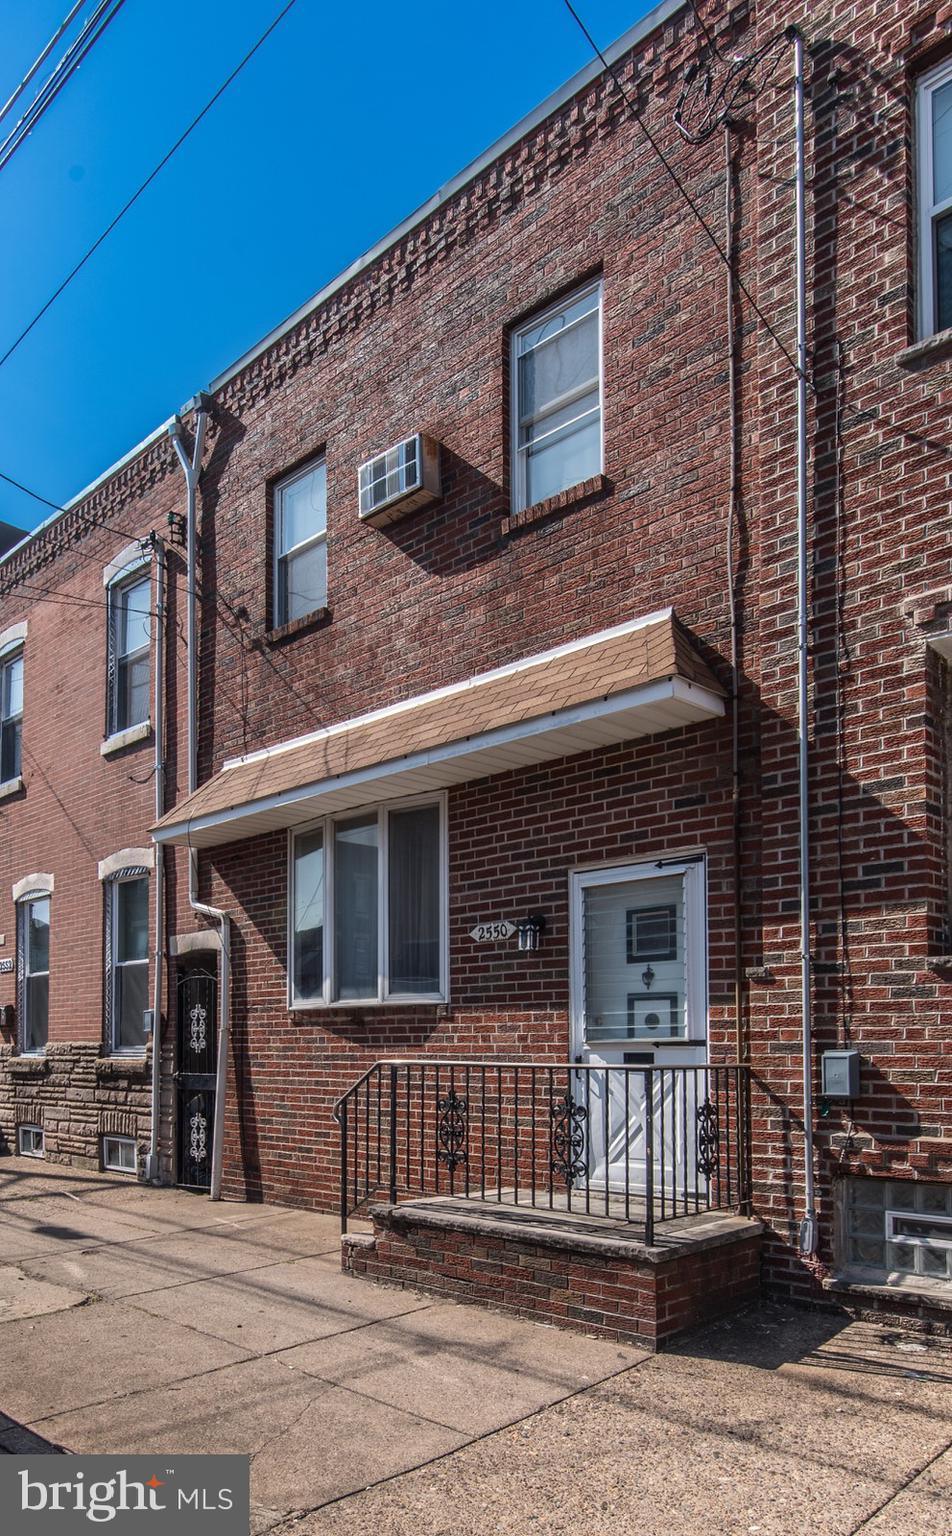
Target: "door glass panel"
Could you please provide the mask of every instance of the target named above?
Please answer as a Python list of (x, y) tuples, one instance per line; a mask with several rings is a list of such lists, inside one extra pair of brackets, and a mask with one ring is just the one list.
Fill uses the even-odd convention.
[(335, 824), (334, 859), (336, 994), (338, 999), (375, 999), (378, 991), (378, 821), (376, 813)]
[(952, 326), (952, 212), (936, 220), (934, 226), (935, 245), (936, 303), (936, 325), (938, 329), (945, 329)]
[(323, 986), (324, 866), (323, 831), (319, 830), (297, 836), (295, 843), (294, 889), (293, 980), (294, 995), (299, 1000), (321, 999)]
[(437, 804), (391, 813), (389, 823), (389, 982), (391, 994), (435, 994), (440, 992), (440, 813)]
[(686, 989), (684, 891), (683, 875), (588, 886), (583, 890), (584, 1002), (586, 1040), (592, 1042), (637, 1040), (662, 1041), (686, 1037), (685, 993)]
[(28, 909), (28, 945), (27, 968), (31, 975), (49, 970), (49, 938), (50, 906), (48, 898), (30, 902)]
[(116, 973), (116, 1007), (115, 1048), (120, 1051), (144, 1049), (145, 1035), (143, 1014), (148, 1005), (148, 962), (135, 962), (118, 966)]
[(24, 1047), (27, 1052), (36, 1052), (45, 1050), (48, 1037), (49, 976), (45, 975), (28, 976), (26, 985), (27, 1025)]

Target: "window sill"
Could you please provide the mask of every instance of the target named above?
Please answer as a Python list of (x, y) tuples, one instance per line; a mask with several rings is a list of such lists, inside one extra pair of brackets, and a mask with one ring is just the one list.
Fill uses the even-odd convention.
[(822, 1287), (827, 1293), (842, 1294), (876, 1300), (888, 1298), (922, 1302), (941, 1310), (952, 1313), (952, 1288), (947, 1280), (937, 1279), (931, 1282), (927, 1277), (909, 1276), (893, 1283), (860, 1278), (847, 1270), (839, 1275), (826, 1278), (822, 1281)]
[(115, 732), (109, 736), (101, 743), (100, 752), (102, 756), (108, 756), (120, 751), (151, 736), (152, 730), (151, 720), (146, 720), (119, 732)]
[(264, 638), (268, 646), (278, 646), (304, 633), (323, 625), (331, 619), (333, 612), (326, 606), (322, 606), (292, 621), (267, 632)]
[(428, 995), (417, 997), (401, 997), (385, 999), (344, 1000), (327, 1003), (321, 1001), (295, 1002), (288, 1003), (288, 1011), (293, 1015), (310, 1014), (318, 1014), (322, 1015), (339, 1013), (356, 1014), (371, 1011), (409, 1008), (420, 1009), (424, 1008), (443, 1009), (448, 1008), (448, 999)]
[(8, 798), (22, 791), (24, 787), (22, 776), (17, 777), (0, 783), (0, 800)]
[(609, 490), (609, 482), (604, 474), (599, 474), (569, 487), (555, 495), (521, 510), (511, 512), (502, 522), (502, 535), (516, 533), (549, 517), (573, 508), (581, 503), (601, 496)]
[(902, 369), (913, 371), (922, 369), (934, 363), (943, 361), (952, 356), (952, 328), (948, 328), (915, 343), (898, 354), (895, 360), (897, 366)]
[(144, 1078), (149, 1074), (150, 1064), (148, 1057), (144, 1056), (110, 1056), (98, 1058), (96, 1062), (96, 1078)]

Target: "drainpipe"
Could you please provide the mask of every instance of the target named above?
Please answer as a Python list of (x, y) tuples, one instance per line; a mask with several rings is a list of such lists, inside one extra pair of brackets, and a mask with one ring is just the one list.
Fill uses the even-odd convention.
[[(180, 421), (177, 417), (168, 430), (185, 476), (187, 493), (187, 788), (190, 796), (198, 788), (197, 721), (197, 548), (196, 507), (207, 418), (207, 400), (203, 394), (196, 397), (196, 421), (192, 454), (185, 449)], [(189, 902), (192, 910), (218, 924), (221, 938), (221, 973), (219, 991), (219, 1019), (216, 1070), (216, 1092), (212, 1147), (210, 1199), (221, 1199), (222, 1151), (225, 1093), (229, 1044), (231, 943), (230, 919), (225, 911), (198, 900), (198, 853), (191, 846), (188, 850), (189, 874)]]
[[(153, 1183), (160, 1182), (160, 1153), (162, 1017), (165, 936), (164, 887), (164, 845), (158, 842), (155, 846), (154, 884), (155, 890), (155, 935), (152, 1044), (150, 1145), (146, 1177)], [(164, 813), (165, 735), (166, 552), (162, 541), (156, 537), (154, 541), (156, 635), (154, 695), (154, 807), (156, 824)]]
[(804, 1155), (804, 1215), (800, 1226), (799, 1245), (801, 1254), (808, 1257), (817, 1251), (817, 1229), (813, 1143), (812, 1026), (810, 908), (808, 703), (807, 442), (807, 384), (804, 51), (803, 37), (794, 26), (787, 31), (794, 47), (796, 168), (797, 438), (798, 708), (801, 1007), (802, 1019), (802, 1083)]

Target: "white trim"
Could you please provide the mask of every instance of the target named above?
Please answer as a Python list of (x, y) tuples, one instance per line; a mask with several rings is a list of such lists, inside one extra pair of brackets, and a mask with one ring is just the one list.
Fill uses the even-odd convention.
[[(708, 1032), (708, 938), (706, 857), (679, 862), (658, 851), (648, 859), (628, 863), (573, 869), (569, 874), (570, 949), (570, 1047), (572, 1057), (579, 1057), (586, 1051), (584, 949), (584, 891), (589, 888), (643, 879), (658, 879), (680, 874), (684, 879), (685, 967), (685, 1034), (679, 1041), (638, 1039), (630, 1045), (640, 1051), (667, 1048), (672, 1044), (704, 1046)], [(625, 1042), (620, 1040), (602, 1048), (624, 1050)], [(660, 859), (665, 863), (662, 871), (657, 867)]]
[(23, 646), (27, 638), (28, 630), (28, 621), (24, 620), (9, 626), (0, 632), (0, 657), (4, 656), (7, 651), (17, 649)]
[[(17, 1155), (39, 1159), (45, 1158), (45, 1130), (43, 1126), (30, 1122), (22, 1122), (17, 1125)], [(39, 1135), (40, 1141), (40, 1146), (39, 1150), (28, 1151), (23, 1148), (22, 1139), (24, 1132), (28, 1132), (32, 1135)]]
[[(289, 1011), (306, 1012), (324, 1009), (364, 1010), (368, 1008), (443, 1005), (449, 1001), (449, 890), (448, 867), (448, 804), (445, 791), (401, 799), (318, 818), (308, 824), (287, 829), (287, 909), (286, 994)], [(436, 805), (439, 809), (440, 993), (411, 994), (389, 992), (389, 822), (391, 812)], [(377, 816), (378, 969), (376, 998), (338, 999), (333, 998), (336, 960), (334, 926), (334, 828), (338, 822), (350, 820), (363, 813)], [(322, 996), (318, 999), (297, 999), (294, 990), (295, 891), (294, 884), (295, 838), (322, 829), (324, 899)]]
[(12, 899), (15, 904), (28, 896), (49, 896), (53, 894), (54, 888), (54, 874), (37, 872), (26, 876), (12, 886)]
[[(725, 715), (724, 696), (678, 677), (666, 680), (527, 721), (458, 740), (326, 779), (310, 781), (252, 801), (241, 801), (224, 810), (190, 816), (183, 821), (152, 831), (154, 840), (160, 844), (263, 814), (292, 807), (321, 795), (365, 785), (372, 786), (389, 777), (406, 778), (419, 769), (443, 768), (510, 743), (523, 743), (593, 721), (610, 721), (613, 717), (668, 701), (689, 705), (700, 712), (693, 719), (715, 718)], [(433, 785), (434, 792), (450, 783), (490, 776), (504, 769), (477, 764), (470, 771), (458, 772)], [(592, 749), (592, 743), (562, 746), (548, 754), (554, 758)], [(684, 719), (657, 729), (676, 729), (693, 722)], [(633, 728), (617, 736), (619, 740), (640, 735)], [(546, 760), (544, 753), (530, 759), (534, 762)], [(373, 803), (373, 794), (368, 787), (368, 803)], [(357, 802), (350, 809), (359, 809)]]
[[(600, 277), (582, 285), (551, 304), (541, 308), (512, 330), (510, 341), (509, 363), (510, 423), (509, 455), (512, 511), (516, 513), (526, 510), (529, 505), (526, 483), (527, 450), (545, 438), (576, 424), (597, 409), (599, 414), (599, 463), (595, 474), (603, 474), (605, 449), (604, 430), (604, 280)], [(569, 421), (561, 423), (525, 445), (520, 444), (520, 435), (524, 422), (519, 411), (519, 364), (522, 357), (529, 354), (520, 351), (520, 342), (527, 332), (581, 301), (593, 292), (597, 297), (596, 307), (564, 329), (569, 329), (594, 312), (597, 316), (598, 336), (598, 373), (594, 383), (598, 398), (598, 404)], [(571, 391), (528, 420), (539, 421), (570, 403), (575, 393), (580, 397), (591, 393), (593, 384)], [(565, 333), (561, 330), (537, 345), (546, 344)], [(569, 489), (574, 481), (553, 494)]]
[(130, 575), (140, 567), (151, 564), (152, 552), (150, 548), (143, 549), (141, 540), (128, 545), (111, 561), (103, 569), (103, 586), (108, 587)]
[(943, 63), (919, 79), (916, 88), (916, 169), (915, 190), (917, 211), (918, 269), (919, 302), (917, 307), (919, 339), (924, 339), (937, 334), (934, 234), (934, 225), (936, 218), (952, 210), (952, 196), (937, 204), (933, 202), (934, 145), (931, 107), (934, 91), (952, 82), (952, 61), (946, 59)]
[[(317, 454), (303, 465), (274, 482), (272, 492), (272, 611), (273, 628), (280, 628), (292, 621), (281, 605), (281, 571), (283, 562), (320, 544), (327, 544), (328, 533), (327, 524), (327, 466), (325, 452)], [(282, 498), (286, 489), (321, 467), (324, 469), (324, 529), (301, 540), (297, 544), (286, 549), (282, 549), (284, 518)], [(323, 597), (314, 599), (310, 612), (316, 611), (327, 603), (327, 567), (325, 563), (325, 589)]]
[(151, 719), (147, 719), (123, 730), (112, 733), (101, 742), (100, 753), (104, 758), (152, 735), (152, 729)]
[(152, 870), (154, 866), (154, 848), (124, 848), (98, 862), (98, 877), (101, 882), (127, 869), (144, 869)]
[[(101, 1158), (102, 1166), (105, 1171), (114, 1171), (127, 1175), (135, 1176), (138, 1171), (138, 1146), (135, 1136), (120, 1135), (112, 1133), (102, 1133), (101, 1138)], [(107, 1148), (109, 1143), (131, 1147), (133, 1154), (133, 1165), (130, 1169), (114, 1161), (108, 1161)]]
[(634, 633), (643, 628), (673, 618), (673, 609), (669, 606), (646, 615), (503, 665), (488, 672), (476, 674), (462, 680), (395, 703), (247, 754), (224, 760), (221, 772), (268, 759), (303, 746), (331, 738), (359, 727), (403, 714), (410, 710), (466, 692), (471, 689), (516, 675), (528, 669), (578, 652), (589, 647)]
[[(938, 1212), (926, 1212), (918, 1210), (899, 1210), (888, 1208), (885, 1211), (885, 1241), (914, 1247), (937, 1248), (947, 1249), (952, 1248), (952, 1216)], [(933, 1224), (946, 1229), (947, 1236), (912, 1234), (896, 1231), (896, 1223), (903, 1220)]]
[(23, 789), (23, 779), (21, 774), (16, 777), (0, 783), (0, 800), (8, 798), (19, 792)]

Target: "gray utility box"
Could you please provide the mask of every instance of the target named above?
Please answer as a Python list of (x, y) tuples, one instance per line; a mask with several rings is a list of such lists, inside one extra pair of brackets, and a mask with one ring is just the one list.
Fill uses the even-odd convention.
[(822, 1093), (826, 1098), (851, 1099), (859, 1097), (860, 1079), (860, 1053), (856, 1050), (843, 1050), (822, 1052), (821, 1067)]

